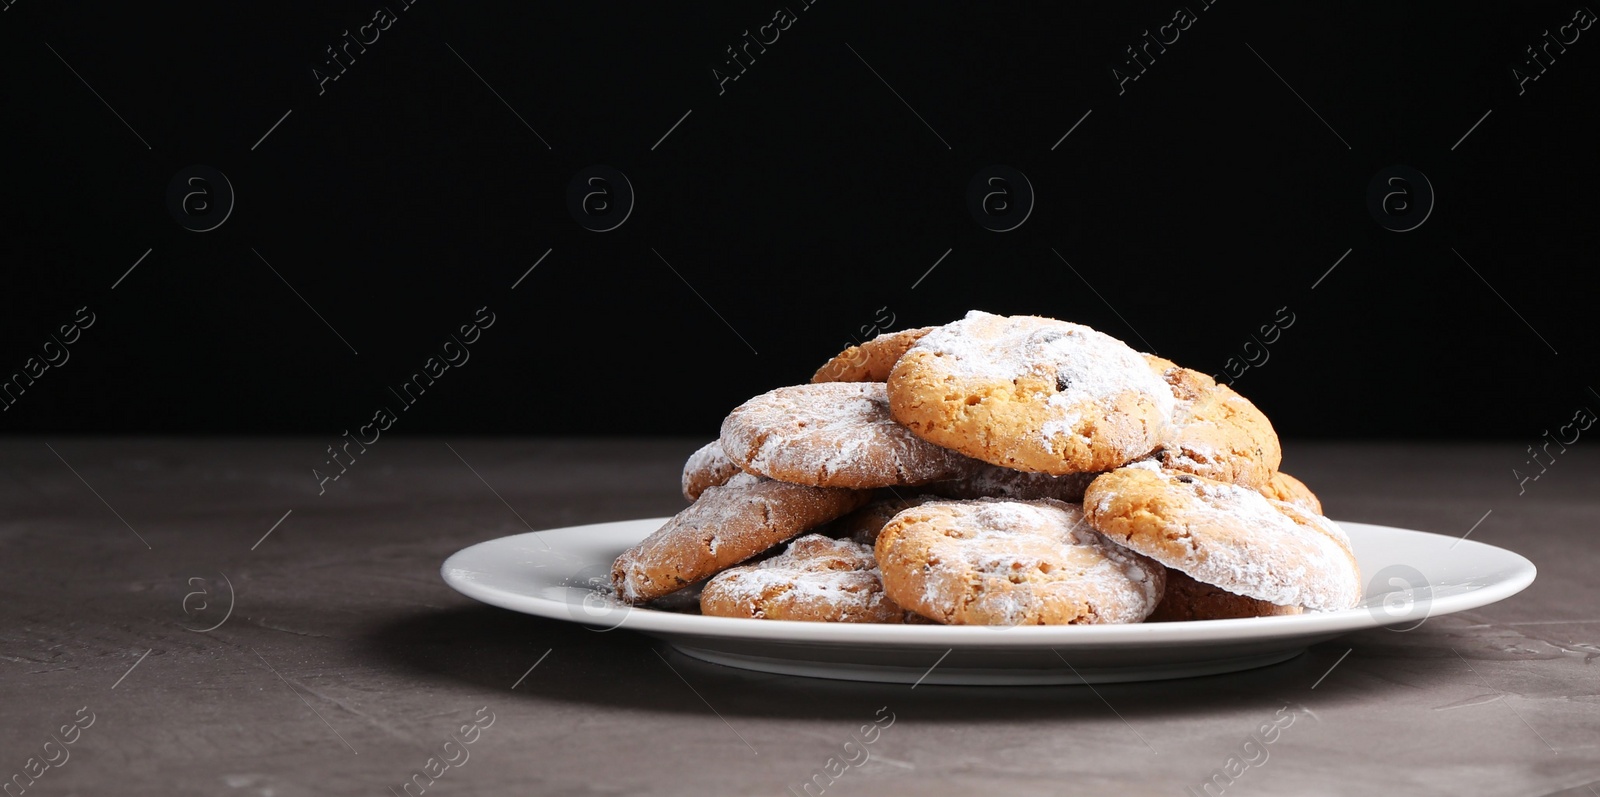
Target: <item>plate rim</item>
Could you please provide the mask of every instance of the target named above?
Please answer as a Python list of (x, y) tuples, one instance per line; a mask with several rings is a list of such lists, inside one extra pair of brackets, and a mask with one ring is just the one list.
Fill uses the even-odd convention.
[[(617, 605), (622, 617), (618, 622), (586, 621), (571, 602), (487, 586), (460, 574), (477, 571), (461, 566), (477, 549), (540, 540), (549, 544), (550, 537), (638, 526), (644, 530), (639, 540), (670, 519), (664, 516), (575, 525), (527, 532), (481, 541), (456, 551), (441, 564), (439, 573), (448, 586), (469, 598), (512, 611), (585, 626), (597, 631), (628, 630), (659, 636), (740, 639), (756, 642), (801, 643), (875, 647), (1032, 648), (1055, 646), (1126, 647), (1165, 646), (1295, 638), (1420, 622), (1409, 617), (1383, 622), (1371, 606), (1282, 616), (1162, 623), (1026, 626), (972, 626), (860, 624), (712, 617)], [(1480, 608), (1519, 593), (1535, 581), (1538, 568), (1526, 557), (1496, 545), (1419, 530), (1378, 524), (1334, 520), (1347, 534), (1352, 527), (1379, 533), (1427, 537), (1488, 555), (1506, 558), (1505, 577), (1468, 592), (1427, 598), (1425, 619)]]

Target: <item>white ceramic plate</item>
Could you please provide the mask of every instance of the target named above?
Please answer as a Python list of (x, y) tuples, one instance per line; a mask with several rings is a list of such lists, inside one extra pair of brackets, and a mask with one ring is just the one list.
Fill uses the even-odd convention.
[(1367, 584), (1362, 605), (1349, 610), (1288, 616), (1188, 622), (1111, 625), (1001, 627), (849, 624), (725, 618), (625, 606), (605, 595), (615, 556), (663, 525), (665, 517), (563, 528), (515, 535), (477, 544), (452, 555), (441, 568), (443, 579), (457, 591), (485, 603), (533, 615), (583, 624), (598, 632), (631, 630), (659, 638), (690, 657), (732, 667), (786, 674), (863, 681), (941, 684), (1048, 684), (1134, 681), (1207, 675), (1269, 665), (1295, 657), (1311, 645), (1356, 630), (1386, 626), (1406, 630), (1436, 616), (1485, 606), (1517, 593), (1535, 580), (1535, 566), (1521, 555), (1486, 544), (1412, 530), (1344, 522)]

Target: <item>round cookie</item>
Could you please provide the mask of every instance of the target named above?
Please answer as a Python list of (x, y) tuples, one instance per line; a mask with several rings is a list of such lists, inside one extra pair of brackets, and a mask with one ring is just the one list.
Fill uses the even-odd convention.
[(895, 332), (883, 333), (862, 344), (848, 348), (825, 363), (811, 378), (811, 383), (836, 382), (885, 382), (892, 368), (906, 350), (934, 328), (923, 327)]
[(1303, 610), (1297, 606), (1283, 606), (1229, 592), (1218, 587), (1197, 581), (1180, 570), (1168, 568), (1165, 595), (1145, 622), (1189, 621), (1301, 614)]
[(965, 471), (967, 458), (917, 437), (890, 417), (885, 385), (874, 382), (849, 383), (833, 382), (780, 388), (747, 401), (726, 417), (721, 428), (721, 444), (730, 460), (744, 470), (778, 480), (814, 486), (862, 489), (896, 485), (913, 485), (953, 477)]
[(1266, 484), (1281, 461), (1281, 446), (1271, 423), (1259, 409), (1228, 386), (1217, 384), (1212, 377), (1152, 355), (1144, 355), (1150, 365), (1170, 387), (1175, 401), (1168, 434), (1162, 441), (1157, 457), (1164, 467), (1212, 479), (1255, 487)]
[(870, 498), (870, 492), (816, 488), (763, 479), (740, 473), (723, 485), (707, 488), (692, 505), (676, 515), (654, 533), (619, 556), (612, 566), (612, 581), (619, 599), (633, 604), (651, 600), (702, 580), (800, 534), (854, 510)]
[(1110, 470), (1153, 452), (1167, 434), (1168, 421), (1175, 404), (1172, 391), (1137, 352), (1116, 339), (1085, 326), (1039, 317), (1005, 317), (974, 311), (961, 320), (932, 330), (905, 353), (891, 372), (888, 385), (892, 416), (924, 439), (998, 466), (1058, 475)]
[(1001, 467), (974, 460), (971, 470), (961, 478), (931, 483), (922, 487), (928, 492), (951, 499), (969, 499), (989, 497), (1023, 500), (1051, 499), (1071, 503), (1080, 503), (1087, 487), (1100, 474), (1096, 472), (1068, 474), (1060, 476)]
[(900, 607), (945, 624), (1012, 625), (1131, 623), (1142, 621), (1157, 605), (1164, 590), (1164, 569), (1151, 560), (1113, 544), (1083, 523), (1079, 506), (1051, 501), (1023, 502), (982, 499), (970, 501), (934, 502), (902, 511), (882, 529), (875, 546), (885, 591)]
[(1322, 506), (1319, 499), (1303, 482), (1283, 472), (1274, 472), (1266, 484), (1257, 489), (1266, 497), (1296, 504), (1317, 514), (1323, 514)]
[(863, 623), (902, 623), (906, 613), (885, 595), (871, 547), (849, 540), (838, 540), (810, 533), (793, 541), (782, 553), (754, 564), (735, 567), (716, 575), (704, 587), (699, 604), (704, 615), (758, 619)]
[(728, 458), (720, 446), (720, 441), (712, 441), (694, 452), (686, 461), (683, 470), (681, 480), (682, 491), (685, 498), (692, 502), (707, 488), (722, 485), (742, 470)]
[(1087, 522), (1113, 540), (1201, 581), (1234, 593), (1280, 605), (1323, 611), (1351, 608), (1361, 599), (1360, 572), (1345, 534), (1332, 522), (1297, 505), (1267, 498), (1252, 489), (1189, 474), (1162, 470), (1152, 462), (1143, 462), (1099, 476), (1088, 488), (1083, 505)]

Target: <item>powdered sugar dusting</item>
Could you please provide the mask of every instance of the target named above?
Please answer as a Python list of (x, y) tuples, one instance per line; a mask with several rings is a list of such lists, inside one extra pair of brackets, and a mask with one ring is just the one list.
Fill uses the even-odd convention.
[(713, 441), (699, 448), (686, 460), (683, 470), (681, 480), (682, 491), (686, 499), (693, 501), (707, 488), (721, 485), (740, 472), (740, 468), (726, 456), (719, 441)]
[(702, 611), (707, 614), (768, 619), (808, 620), (838, 622), (899, 622), (904, 612), (883, 594), (881, 579), (871, 548), (849, 540), (836, 540), (813, 534), (798, 538), (781, 554), (752, 565), (734, 568), (715, 577), (707, 584), (701, 598)]
[(959, 321), (934, 329), (913, 348), (932, 351), (951, 360), (946, 366), (958, 378), (1008, 381), (1026, 375), (1057, 381), (1058, 391), (1047, 400), (1067, 417), (1068, 408), (1085, 403), (1095, 403), (1109, 412), (1119, 395), (1136, 390), (1155, 402), (1164, 415), (1170, 415), (1174, 404), (1170, 388), (1150, 369), (1143, 356), (1119, 340), (1084, 325), (1044, 318), (1012, 319), (974, 310)]
[(1145, 355), (1151, 366), (1170, 387), (1175, 402), (1160, 456), (1167, 467), (1214, 479), (1255, 487), (1265, 485), (1281, 461), (1281, 448), (1270, 422), (1262, 412), (1242, 396), (1208, 376), (1157, 357)]
[[(1360, 577), (1345, 534), (1332, 522), (1292, 504), (1264, 497), (1253, 489), (1185, 474), (1163, 473), (1157, 479), (1117, 480), (1091, 485), (1089, 496), (1094, 499), (1094, 518), (1110, 512), (1118, 489), (1138, 491), (1164, 490), (1177, 504), (1158, 521), (1165, 524), (1160, 534), (1115, 534), (1117, 540), (1199, 580), (1242, 595), (1282, 605), (1302, 606), (1314, 610), (1334, 610), (1352, 607), (1360, 598)], [(1172, 540), (1182, 541), (1185, 553), (1173, 553)], [(1103, 520), (1095, 520), (1101, 528), (1110, 528)]]
[(750, 400), (730, 414), (722, 426), (722, 445), (731, 460), (749, 470), (782, 480), (815, 485), (865, 488), (919, 483), (955, 477), (965, 469), (966, 457), (923, 440), (890, 417), (886, 385), (876, 382), (855, 383), (831, 382), (781, 388)]
[(962, 320), (934, 329), (911, 349), (936, 356), (942, 372), (959, 381), (1016, 384), (1024, 378), (1046, 386), (1034, 399), (1047, 409), (1037, 428), (1045, 449), (1060, 451), (1059, 438), (1069, 438), (1084, 446), (1094, 441), (1110, 444), (1096, 419), (1115, 417), (1128, 411), (1127, 401), (1141, 399), (1156, 408), (1154, 436), (1162, 436), (1175, 404), (1171, 389), (1149, 366), (1143, 356), (1119, 340), (1084, 325), (1038, 317), (1005, 317), (972, 310)]
[(740, 472), (722, 486), (708, 488), (695, 503), (669, 520), (663, 527), (619, 556), (613, 565), (612, 577), (620, 599), (635, 603), (664, 595), (706, 578), (820, 524), (836, 518), (862, 505), (869, 495), (864, 492), (823, 489), (768, 480)]
[(1079, 506), (1052, 501), (1023, 502), (982, 499), (974, 501), (932, 503), (903, 513), (887, 527), (878, 544), (887, 571), (886, 588), (907, 607), (943, 622), (1008, 625), (1075, 622), (1094, 623), (1137, 622), (1149, 613), (1161, 598), (1165, 573), (1154, 563), (1113, 544), (1085, 524)]

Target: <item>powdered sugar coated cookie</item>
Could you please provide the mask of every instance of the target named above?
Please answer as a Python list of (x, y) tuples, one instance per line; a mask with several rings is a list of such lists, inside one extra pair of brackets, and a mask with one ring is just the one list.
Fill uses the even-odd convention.
[(743, 469), (778, 480), (821, 487), (869, 488), (896, 485), (913, 485), (957, 476), (965, 469), (967, 458), (917, 437), (890, 417), (885, 385), (873, 382), (835, 382), (784, 387), (754, 398), (734, 410), (722, 423), (721, 445), (731, 461)]
[(706, 615), (760, 619), (868, 623), (901, 623), (906, 613), (884, 594), (879, 573), (871, 548), (860, 543), (812, 534), (795, 539), (782, 553), (756, 563), (730, 569), (709, 580), (701, 595), (701, 611)]
[(1096, 479), (1085, 493), (1084, 512), (1090, 524), (1113, 540), (1201, 581), (1234, 593), (1284, 606), (1302, 606), (1313, 611), (1352, 608), (1361, 598), (1360, 574), (1346, 535), (1334, 523), (1295, 504), (1270, 499), (1249, 488), (1164, 469), (1147, 462), (1113, 471)]
[(902, 511), (882, 529), (875, 546), (886, 592), (894, 602), (920, 615), (947, 624), (1016, 625), (1118, 623), (1140, 622), (1155, 608), (1164, 591), (1164, 569), (1151, 560), (1113, 544), (1084, 524), (1079, 506), (1051, 501), (1025, 502), (981, 499), (970, 501), (932, 502)]
[(1175, 403), (1172, 392), (1137, 352), (1116, 339), (1082, 325), (1032, 316), (1005, 317), (974, 311), (961, 320), (935, 329), (912, 346), (894, 367), (887, 384), (893, 417), (927, 440), (1001, 467), (1055, 474), (1106, 471), (1155, 451), (1166, 433)]

